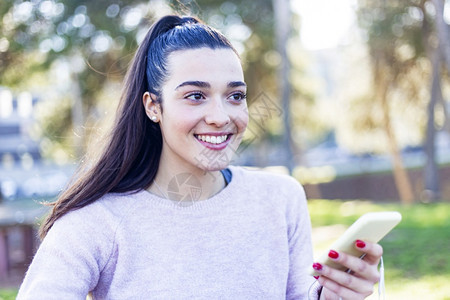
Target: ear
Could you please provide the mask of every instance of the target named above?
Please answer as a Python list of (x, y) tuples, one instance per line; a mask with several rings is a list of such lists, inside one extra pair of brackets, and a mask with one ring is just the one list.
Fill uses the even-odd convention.
[(149, 92), (145, 92), (143, 96), (143, 103), (147, 116), (154, 122), (159, 122), (161, 115), (160, 105), (161, 104), (157, 103), (157, 96), (154, 94)]

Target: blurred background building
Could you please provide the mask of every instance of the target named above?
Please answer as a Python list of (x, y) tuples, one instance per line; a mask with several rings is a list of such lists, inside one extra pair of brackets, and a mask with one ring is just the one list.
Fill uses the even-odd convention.
[(36, 199), (41, 198), (52, 197), (59, 193), (68, 178), (66, 172), (70, 172), (67, 167), (56, 166), (42, 160), (40, 143), (41, 139), (32, 136), (32, 128), (36, 126), (35, 113), (35, 107), (38, 103), (40, 99), (35, 98), (28, 92), (22, 92), (15, 96), (10, 89), (4, 88), (0, 88), (0, 193), (2, 201), (10, 201), (25, 198), (32, 198)]

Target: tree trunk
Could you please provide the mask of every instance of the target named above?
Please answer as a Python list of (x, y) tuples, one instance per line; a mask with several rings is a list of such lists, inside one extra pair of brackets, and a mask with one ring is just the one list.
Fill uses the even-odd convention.
[[(439, 42), (439, 57), (444, 60), (448, 76), (450, 74), (450, 26), (445, 22), (444, 18), (444, 14), (445, 0), (432, 0), (434, 6), (436, 11), (435, 24), (436, 31)], [(450, 132), (450, 124), (448, 108), (445, 102), (446, 101), (442, 101), (443, 108), (445, 116), (445, 121), (444, 128)]]
[(277, 50), (281, 57), (281, 64), (278, 70), (278, 81), (279, 93), (282, 101), (284, 133), (283, 138), (284, 159), (285, 165), (288, 169), (288, 170), (291, 175), (294, 167), (293, 146), (291, 134), (290, 105), (290, 89), (289, 72), (290, 66), (286, 48), (289, 36), (290, 22), (290, 15), (289, 0), (273, 0), (273, 4), (275, 23), (276, 46)]
[[(447, 101), (446, 102), (442, 96), (439, 100), (440, 105), (442, 105), (443, 109), (444, 119), (443, 130), (445, 130), (449, 132), (450, 134), (450, 117), (449, 115), (450, 105)], [(442, 94), (442, 88), (441, 90), (441, 96)]]
[(378, 65), (377, 74), (377, 97), (382, 109), (383, 117), (383, 123), (382, 125), (386, 135), (388, 144), (388, 148), (393, 165), (393, 173), (397, 189), (402, 203), (405, 204), (411, 204), (414, 200), (414, 195), (411, 183), (407, 171), (405, 170), (403, 162), (392, 126), (388, 101), (389, 80), (383, 70), (383, 66)]
[(450, 75), (450, 42), (449, 27), (444, 20), (444, 10), (445, 0), (432, 0), (436, 11), (435, 22), (436, 30), (439, 42), (439, 48), (442, 53), (440, 54), (443, 56), (448, 74)]
[(440, 193), (438, 169), (435, 159), (435, 119), (434, 117), (436, 105), (442, 96), (440, 81), (440, 58), (439, 51), (435, 50), (430, 56), (432, 63), (431, 90), (430, 99), (427, 109), (427, 114), (428, 118), (427, 122), (425, 144), (426, 162), (424, 170), (425, 190), (423, 196), (423, 200), (428, 201), (434, 201), (440, 198)]

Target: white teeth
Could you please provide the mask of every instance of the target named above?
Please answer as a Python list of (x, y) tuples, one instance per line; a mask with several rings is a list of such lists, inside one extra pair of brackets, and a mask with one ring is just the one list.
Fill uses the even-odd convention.
[(213, 144), (220, 144), (224, 142), (227, 138), (227, 135), (218, 136), (200, 135), (195, 136), (200, 140), (206, 142)]

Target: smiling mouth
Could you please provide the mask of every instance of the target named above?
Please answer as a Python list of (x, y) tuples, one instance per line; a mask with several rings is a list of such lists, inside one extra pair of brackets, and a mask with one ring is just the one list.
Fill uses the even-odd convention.
[(231, 136), (231, 134), (219, 135), (220, 136), (206, 135), (199, 135), (195, 134), (194, 136), (200, 141), (216, 145), (221, 144), (228, 140)]

